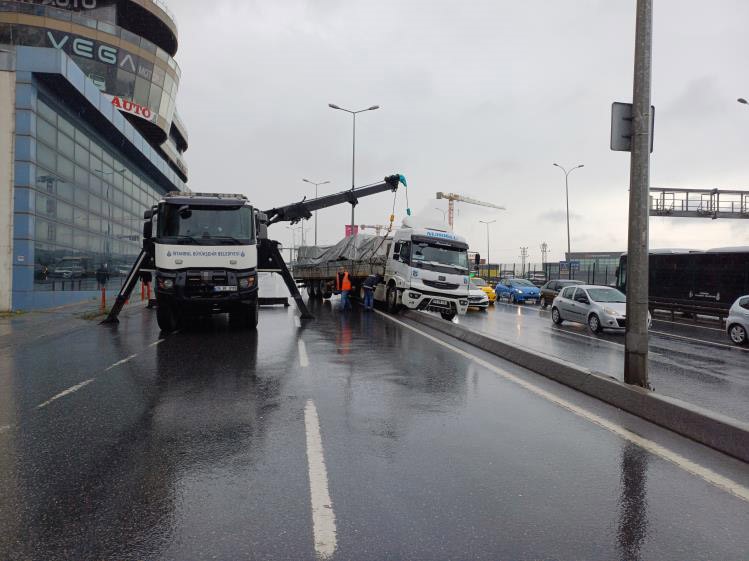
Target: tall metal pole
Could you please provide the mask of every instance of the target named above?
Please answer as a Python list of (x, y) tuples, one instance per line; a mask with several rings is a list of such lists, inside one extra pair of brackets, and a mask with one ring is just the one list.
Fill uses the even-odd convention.
[(633, 134), (631, 146), (631, 160), (627, 273), (628, 277), (627, 286), (625, 353), (625, 366), (624, 379), (626, 383), (648, 388), (648, 306), (649, 284), (649, 221), (651, 87), (652, 37), (652, 0), (637, 0), (636, 33), (632, 116), (633, 120)]
[(486, 221), (482, 220), (478, 222), (485, 224), (486, 225), (487, 237), (487, 252), (486, 259), (487, 267), (490, 263), (490, 232), (489, 225), (496, 222), (496, 220)]
[[(330, 108), (347, 112), (353, 116), (352, 154), (352, 193), (355, 189), (355, 160), (356, 138), (356, 114), (364, 112), (379, 109), (379, 105), (375, 105), (368, 108), (356, 111), (346, 109), (333, 104), (327, 104)], [(351, 223), (350, 225), (352, 236), (355, 224), (355, 204), (352, 203), (351, 216)]]
[[(309, 180), (304, 177), (302, 181), (311, 184), (315, 186), (315, 198), (318, 198), (318, 187), (321, 185), (325, 185), (331, 182), (326, 180), (327, 181), (318, 182)], [(315, 247), (318, 243), (318, 213), (317, 209), (314, 213), (315, 218), (314, 239)]]
[(568, 248), (566, 260), (568, 264), (568, 278), (572, 279), (571, 250), (570, 224), (569, 209), (569, 199), (568, 176), (575, 170), (584, 167), (584, 164), (580, 164), (572, 168), (568, 171), (562, 166), (556, 163), (552, 164), (561, 169), (565, 175), (565, 186), (566, 208), (567, 241), (567, 246)]
[(568, 180), (569, 172), (565, 172), (565, 182), (566, 204), (566, 214), (567, 236), (567, 245), (568, 249), (567, 253), (568, 271), (568, 278), (571, 279), (572, 272), (571, 255), (571, 242), (570, 231), (569, 208), (569, 197)]
[[(355, 187), (355, 168), (356, 128), (356, 112), (352, 113), (353, 117), (353, 134), (352, 157), (352, 185), (351, 189), (353, 194)], [(351, 206), (351, 232), (352, 236), (354, 235), (355, 215), (355, 206), (353, 203)]]

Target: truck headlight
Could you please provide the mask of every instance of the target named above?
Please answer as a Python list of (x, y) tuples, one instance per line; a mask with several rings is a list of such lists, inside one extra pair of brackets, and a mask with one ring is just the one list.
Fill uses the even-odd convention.
[(247, 289), (253, 287), (255, 283), (255, 279), (254, 275), (249, 277), (243, 277), (238, 279), (238, 284), (240, 289)]
[(158, 283), (160, 287), (167, 290), (171, 290), (174, 286), (174, 281), (175, 280), (166, 278), (166, 279), (162, 278), (158, 278)]
[(413, 299), (417, 299), (420, 298), (420, 294), (412, 292), (409, 292), (409, 298)]
[(461, 306), (466, 306), (468, 305), (468, 301), (466, 300), (460, 300), (459, 302)]

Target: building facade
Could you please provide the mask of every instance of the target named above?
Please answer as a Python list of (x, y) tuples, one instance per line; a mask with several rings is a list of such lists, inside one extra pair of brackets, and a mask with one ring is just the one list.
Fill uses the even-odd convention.
[(0, 310), (28, 310), (60, 305), (90, 298), (106, 279), (106, 287), (116, 291), (139, 251), (143, 212), (168, 191), (186, 190), (187, 168), (182, 158), (187, 146), (187, 134), (174, 109), (180, 71), (173, 58), (177, 48), (176, 24), (162, 5), (151, 0), (43, 0), (35, 1), (0, 1)]

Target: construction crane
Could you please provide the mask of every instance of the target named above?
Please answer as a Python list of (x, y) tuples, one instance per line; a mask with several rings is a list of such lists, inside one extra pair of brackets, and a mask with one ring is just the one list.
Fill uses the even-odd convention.
[(376, 231), (376, 235), (379, 236), (381, 231), (386, 230), (388, 230), (389, 226), (385, 225), (360, 225), (359, 227), (362, 232), (366, 229), (372, 229)]
[(436, 199), (444, 199), (448, 200), (448, 222), (451, 229), (454, 225), (454, 204), (456, 201), (474, 205), (498, 209), (501, 210), (506, 210), (505, 206), (499, 206), (494, 204), (481, 201), (468, 197), (453, 193), (436, 192)]

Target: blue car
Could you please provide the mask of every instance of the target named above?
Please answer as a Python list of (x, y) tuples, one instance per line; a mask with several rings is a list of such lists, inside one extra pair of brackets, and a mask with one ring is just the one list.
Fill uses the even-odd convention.
[(526, 302), (534, 304), (540, 300), (540, 289), (528, 280), (522, 279), (507, 279), (499, 282), (495, 288), (497, 299), (504, 298), (508, 300), (512, 303), (524, 303)]

